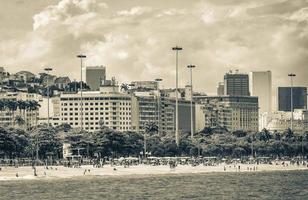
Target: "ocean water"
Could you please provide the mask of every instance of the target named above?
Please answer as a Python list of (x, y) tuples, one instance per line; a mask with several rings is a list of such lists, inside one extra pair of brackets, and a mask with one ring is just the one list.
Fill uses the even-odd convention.
[(45, 199), (49, 200), (64, 199), (87, 199), (91, 200), (98, 199), (111, 199), (115, 200), (130, 199), (213, 199), (217, 200), (222, 199), (293, 199), (308, 199), (308, 170), (302, 171), (265, 172), (249, 173), (222, 173), (184, 174), (143, 176), (102, 177), (83, 177), (67, 179), (54, 179), (7, 181), (0, 181), (0, 200), (16, 200), (38, 200)]

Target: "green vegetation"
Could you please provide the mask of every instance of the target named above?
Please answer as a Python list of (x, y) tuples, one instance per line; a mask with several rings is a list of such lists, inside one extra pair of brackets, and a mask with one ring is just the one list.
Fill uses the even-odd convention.
[(205, 156), (236, 157), (248, 156), (252, 155), (257, 156), (266, 156), (275, 157), (290, 156), (290, 157), (303, 155), (307, 156), (308, 148), (308, 132), (298, 134), (294, 134), (289, 128), (282, 133), (276, 132), (272, 133), (266, 130), (256, 133), (237, 131), (231, 133), (223, 129), (218, 128), (214, 129), (206, 128), (195, 135), (194, 139), (190, 139), (190, 133), (186, 133), (182, 134), (180, 145), (177, 146), (174, 139), (174, 135), (162, 135), (158, 133), (157, 128), (151, 124), (147, 125), (145, 134), (133, 132), (119, 132), (103, 127), (100, 131), (93, 133), (72, 129), (67, 123), (56, 127), (47, 127), (47, 125), (41, 125), (33, 130), (29, 131), (19, 128), (0, 128), (0, 157), (10, 158), (23, 157), (45, 159), (48, 155), (52, 155), (56, 158), (62, 158), (62, 144), (65, 142), (71, 143), (74, 154), (77, 154), (77, 149), (81, 155), (86, 157), (101, 156), (119, 157), (124, 156), (138, 156), (143, 153), (145, 148), (152, 156), (196, 156), (200, 155)]

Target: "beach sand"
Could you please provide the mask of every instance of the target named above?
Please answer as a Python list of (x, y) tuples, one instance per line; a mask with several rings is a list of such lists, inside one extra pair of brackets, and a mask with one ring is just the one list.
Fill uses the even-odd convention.
[[(204, 166), (202, 165), (193, 167), (189, 165), (178, 165), (175, 169), (171, 169), (168, 165), (155, 166), (145, 165), (129, 166), (131, 167), (105, 165), (104, 167), (100, 168), (95, 168), (90, 165), (85, 165), (78, 168), (71, 168), (60, 166), (56, 166), (48, 167), (48, 170), (43, 166), (36, 167), (37, 171), (37, 176), (34, 176), (34, 173), (32, 167), (1, 167), (0, 176), (0, 181), (11, 180), (37, 179), (62, 178), (69, 178), (83, 176), (114, 176), (137, 175), (153, 175), (176, 174), (203, 173), (215, 172), (228, 173), (249, 173), (253, 172), (274, 171), (297, 170), (308, 170), (308, 166), (298, 165), (290, 165), (286, 166), (280, 165), (258, 164), (260, 165), (245, 164), (231, 165), (220, 164), (216, 166)], [(240, 166), (240, 170), (239, 170), (238, 166)], [(18, 177), (15, 175), (18, 174)]]

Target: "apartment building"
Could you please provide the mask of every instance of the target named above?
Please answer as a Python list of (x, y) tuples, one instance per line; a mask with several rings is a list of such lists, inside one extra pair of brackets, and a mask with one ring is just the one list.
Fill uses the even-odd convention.
[(204, 105), (203, 109), (205, 117), (205, 125), (208, 127), (223, 127), (230, 131), (242, 130), (247, 131), (258, 131), (258, 98), (249, 96), (199, 96), (193, 98)]
[(117, 85), (109, 85), (105, 86), (101, 86), (99, 91), (87, 91), (83, 92), (82, 97), (80, 92), (72, 94), (60, 94), (60, 119), (62, 123), (66, 123), (70, 124), (73, 128), (84, 128), (82, 129), (92, 132), (97, 131), (104, 126), (117, 131), (127, 131), (131, 130), (131, 96), (127, 94), (120, 93)]

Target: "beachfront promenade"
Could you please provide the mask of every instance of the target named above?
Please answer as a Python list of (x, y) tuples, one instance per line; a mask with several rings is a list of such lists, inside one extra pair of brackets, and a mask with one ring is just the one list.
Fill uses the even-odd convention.
[(94, 165), (85, 165), (69, 167), (61, 166), (37, 166), (33, 167), (29, 166), (21, 166), (17, 167), (5, 166), (1, 166), (0, 176), (0, 180), (13, 180), (55, 178), (66, 178), (90, 176), (113, 176), (136, 175), (154, 175), (177, 174), (202, 173), (216, 172), (225, 173), (251, 173), (269, 171), (299, 170), (308, 170), (307, 162), (300, 162), (296, 163), (288, 161), (276, 161), (270, 164), (260, 163), (262, 164), (235, 163), (226, 163), (222, 162), (218, 163), (213, 163), (210, 165), (198, 164), (200, 165), (183, 164), (177, 163), (165, 165), (141, 164), (125, 165), (127, 164), (120, 165), (108, 164), (98, 167)]

